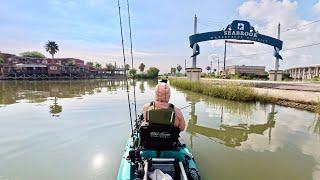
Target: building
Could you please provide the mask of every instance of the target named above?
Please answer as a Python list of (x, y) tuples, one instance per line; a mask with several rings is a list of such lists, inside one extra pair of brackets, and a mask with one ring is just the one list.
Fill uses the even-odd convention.
[(306, 80), (311, 79), (315, 77), (319, 77), (320, 71), (320, 65), (313, 65), (315, 66), (298, 67), (292, 68), (285, 70), (285, 73), (289, 74), (290, 77), (296, 80)]
[(40, 79), (63, 78), (101, 78), (112, 75), (118, 75), (123, 76), (124, 68), (116, 68), (114, 72), (110, 72), (103, 68), (99, 69), (89, 65), (85, 65), (84, 61), (79, 59), (73, 58), (43, 58), (45, 59), (37, 58), (27, 58), (14, 55), (10, 54), (1, 53), (3, 59), (3, 63), (0, 69), (0, 76), (5, 79), (29, 79), (27, 78), (36, 79)]
[(231, 66), (227, 66), (226, 69), (226, 73), (232, 75), (238, 74), (241, 75), (249, 75), (258, 76), (262, 76), (266, 74), (265, 70), (265, 66), (247, 66), (243, 65), (241, 66), (237, 65), (233, 65)]

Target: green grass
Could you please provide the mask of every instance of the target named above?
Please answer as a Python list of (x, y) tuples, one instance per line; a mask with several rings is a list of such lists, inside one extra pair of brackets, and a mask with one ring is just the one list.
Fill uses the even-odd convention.
[(320, 102), (318, 103), (317, 104), (315, 108), (315, 112), (319, 114), (320, 114)]
[(190, 82), (186, 80), (170, 79), (170, 84), (174, 86), (185, 90), (189, 90), (198, 93), (206, 95), (213, 97), (229, 100), (247, 102), (254, 102), (256, 101), (267, 102), (272, 99), (270, 99), (266, 96), (259, 95), (255, 92), (253, 88), (249, 87), (240, 86), (234, 85), (216, 85), (208, 83), (198, 82)]

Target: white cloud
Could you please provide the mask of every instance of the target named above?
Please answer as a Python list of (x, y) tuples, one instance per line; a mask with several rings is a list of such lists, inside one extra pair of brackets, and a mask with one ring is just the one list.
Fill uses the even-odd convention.
[(315, 12), (320, 14), (320, 0), (314, 5), (314, 8)]
[[(309, 24), (311, 21), (306, 20), (299, 16), (297, 12), (299, 5), (298, 1), (286, 0), (281, 1), (277, 0), (250, 0), (245, 2), (238, 7), (238, 13), (243, 19), (251, 22), (251, 25), (255, 27), (260, 33), (275, 37), (276, 35), (278, 23), (281, 23), (281, 39), (284, 43), (283, 50), (290, 48), (301, 46), (313, 43), (320, 42), (320, 23)], [(252, 46), (238, 45), (228, 45), (228, 54), (233, 54), (229, 56), (247, 55), (259, 53), (259, 55), (252, 56), (232, 57), (227, 58), (227, 65), (235, 64), (258, 65), (263, 65), (267, 66), (267, 69), (272, 69), (274, 66), (273, 48), (264, 44), (256, 43)], [(319, 60), (319, 47), (315, 46), (314, 47), (285, 51), (280, 52), (285, 60), (280, 62), (280, 68), (285, 69), (294, 66), (302, 66), (318, 64)], [(320, 5), (320, 1), (314, 7), (316, 10)], [(222, 46), (222, 43), (213, 43), (217, 46)]]

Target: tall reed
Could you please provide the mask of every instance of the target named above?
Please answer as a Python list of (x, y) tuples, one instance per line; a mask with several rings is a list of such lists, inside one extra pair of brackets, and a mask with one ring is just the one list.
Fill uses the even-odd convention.
[(170, 84), (176, 87), (186, 90), (188, 90), (202, 94), (218, 98), (220, 98), (228, 100), (241, 101), (246, 102), (261, 101), (266, 102), (268, 98), (257, 94), (254, 90), (254, 89), (250, 87), (246, 87), (235, 85), (216, 85), (208, 83), (198, 82), (190, 82), (186, 80), (176, 79), (170, 79)]

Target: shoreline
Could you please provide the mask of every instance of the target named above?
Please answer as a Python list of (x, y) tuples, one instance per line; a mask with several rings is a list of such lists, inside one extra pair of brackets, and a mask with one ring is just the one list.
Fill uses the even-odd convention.
[[(300, 88), (293, 89), (293, 85), (290, 89), (285, 88), (284, 83), (286, 85), (292, 83), (283, 82), (285, 83), (277, 82), (262, 82), (256, 81), (254, 85), (249, 81), (246, 82), (242, 80), (239, 81), (235, 80), (231, 80), (201, 79), (198, 85), (199, 86), (207, 83), (213, 87), (225, 86), (235, 87), (249, 91), (254, 91), (251, 94), (252, 98), (247, 101), (255, 101), (267, 103), (272, 103), (283, 106), (295, 108), (312, 112), (316, 113), (320, 113), (320, 88), (318, 92), (318, 86), (319, 85), (315, 84), (316, 89), (307, 88), (307, 90), (303, 90), (301, 87), (305, 85), (306, 83), (297, 82), (292, 84)], [(175, 81), (187, 82), (185, 78), (170, 78)], [(202, 94), (206, 93), (197, 92), (191, 89), (196, 86), (194, 83), (190, 90), (182, 87), (178, 85), (177, 87), (195, 92)], [(240, 101), (244, 100), (239, 100), (235, 99), (227, 99), (229, 100)], [(173, 87), (178, 84), (173, 83)], [(263, 83), (268, 84), (265, 87)], [(215, 97), (213, 94), (209, 96)], [(314, 84), (309, 84), (310, 87)], [(223, 97), (224, 100), (228, 98)], [(226, 94), (227, 92), (221, 92)], [(243, 96), (248, 96), (247, 94)], [(212, 86), (213, 85), (218, 85), (216, 86)]]

